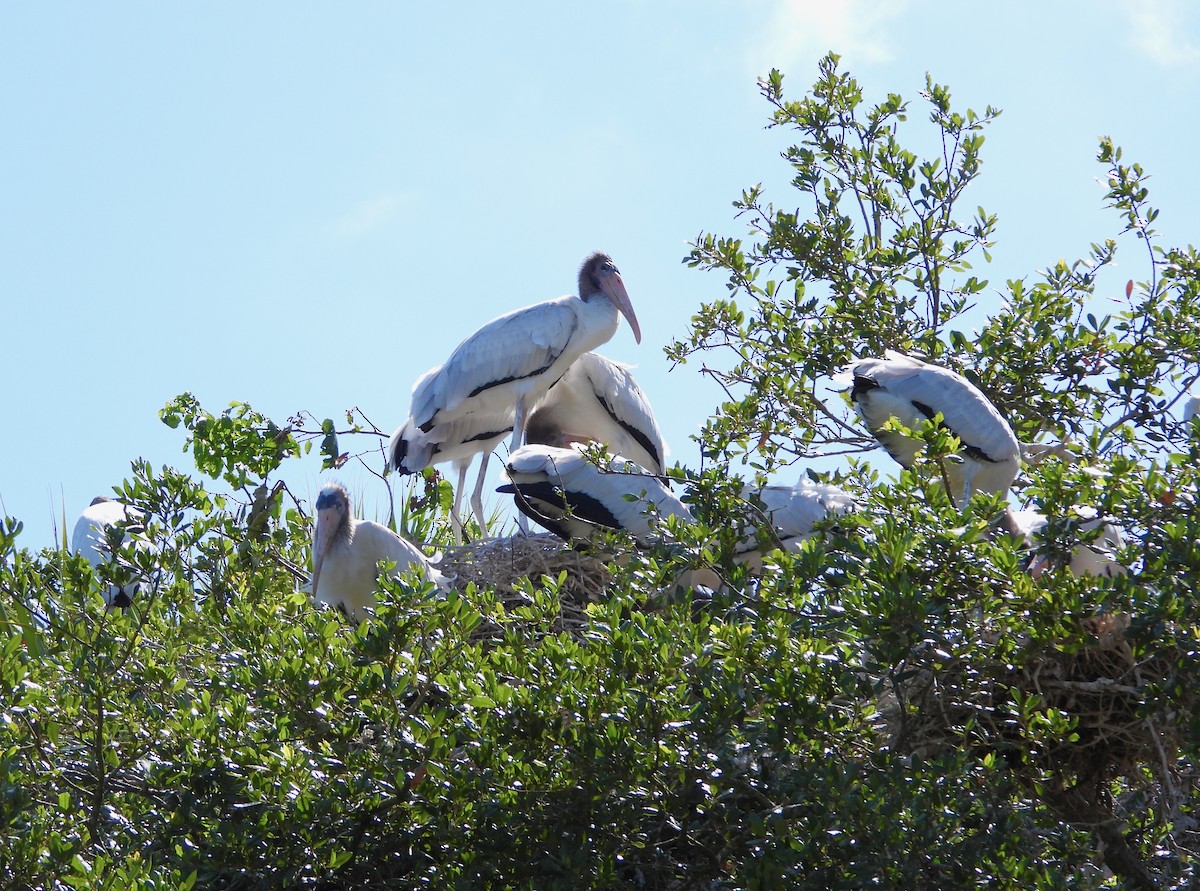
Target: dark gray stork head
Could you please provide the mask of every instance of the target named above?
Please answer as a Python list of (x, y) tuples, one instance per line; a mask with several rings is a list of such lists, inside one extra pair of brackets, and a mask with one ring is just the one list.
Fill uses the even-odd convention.
[(348, 494), (345, 488), (336, 482), (325, 486), (318, 495), (315, 505), (317, 515), (313, 549), (313, 562), (312, 595), (316, 597), (322, 564), (328, 551), (335, 541), (345, 538), (350, 528), (350, 506)]
[(629, 323), (636, 341), (640, 343), (641, 336), (640, 327), (619, 271), (610, 256), (602, 252), (595, 252), (586, 258), (580, 270), (578, 284), (580, 299), (587, 301), (599, 296), (612, 302)]

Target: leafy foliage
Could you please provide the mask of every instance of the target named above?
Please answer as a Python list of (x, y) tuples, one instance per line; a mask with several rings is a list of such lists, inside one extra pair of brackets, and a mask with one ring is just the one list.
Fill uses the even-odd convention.
[[(686, 262), (725, 275), (729, 294), (702, 306), (672, 358), (703, 363), (725, 397), (703, 432), (704, 467), (672, 471), (689, 485), (697, 523), (666, 522), (662, 545), (641, 552), (614, 536), (605, 596), (573, 607), (587, 617), (576, 634), (556, 622), (574, 590), (565, 576), (528, 579), (517, 608), (474, 581), (442, 596), (413, 579), (382, 580), (376, 620), (353, 628), (305, 594), (309, 525), (304, 506), (277, 477), (319, 442), (324, 467), (378, 448), (380, 431), (353, 409), (344, 428), (300, 413), (281, 427), (242, 402), (214, 416), (186, 393), (163, 408), (164, 423), (183, 428), (200, 480), (138, 461), (118, 495), (142, 512), (153, 549), (123, 548), (120, 558), (144, 583), (130, 611), (104, 613), (97, 574), (78, 556), (21, 549), (19, 521), (0, 522), (0, 872), (6, 886), (60, 888), (536, 887), (540, 888), (1191, 887), (1197, 883), (1197, 716), (1198, 432), (1172, 421), (1172, 409), (1197, 375), (1197, 258), (1191, 249), (1160, 247), (1142, 170), (1105, 139), (1098, 152), (1122, 229), (1084, 258), (1005, 285), (1004, 302), (970, 337), (962, 329), (987, 287), (970, 265), (989, 260), (995, 217), (962, 207), (996, 111), (957, 113), (944, 86), (924, 85), (934, 152), (922, 155), (899, 142), (910, 105), (898, 95), (868, 106), (857, 83), (828, 56), (808, 97), (788, 100), (776, 71), (761, 84), (776, 126), (797, 136), (784, 156), (805, 209), (777, 210), (756, 185), (735, 204), (751, 228), (749, 241), (701, 234)], [(761, 516), (730, 469), (738, 458), (765, 472), (793, 460), (861, 452), (872, 443), (841, 402), (820, 389), (832, 368), (889, 347), (916, 350), (977, 380), (1028, 442), (1071, 441), (1023, 472), (1019, 494), (1053, 518), (1038, 548), (1063, 562), (1081, 536), (1072, 506), (1085, 504), (1122, 525), (1126, 577), (1077, 579), (1061, 567), (1032, 578), (1016, 543), (995, 529), (999, 500), (979, 497), (961, 513), (949, 501), (934, 467), (956, 444), (929, 424), (927, 462), (884, 483), (885, 460), (854, 458), (836, 474), (861, 504), (795, 553), (774, 553), (754, 578), (731, 555)], [(1146, 280), (1128, 287), (1121, 311), (1096, 317), (1090, 304), (1124, 237), (1145, 249)], [(422, 540), (445, 544), (448, 489), (431, 474), (398, 523)], [(674, 580), (698, 565), (720, 573), (719, 591), (679, 591)]]

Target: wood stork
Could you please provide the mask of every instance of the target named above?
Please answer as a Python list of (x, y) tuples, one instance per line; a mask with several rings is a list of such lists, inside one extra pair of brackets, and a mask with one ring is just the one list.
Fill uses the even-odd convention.
[[(618, 269), (608, 255), (597, 251), (586, 258), (578, 275), (579, 296), (565, 296), (526, 307), (494, 319), (466, 338), (444, 363), (422, 376), (414, 387), (408, 421), (391, 439), (391, 464), (399, 470), (408, 465), (407, 455), (421, 453), (427, 446), (424, 440), (447, 442), (453, 438), (439, 432), (439, 427), (463, 416), (482, 415), (490, 419), (511, 417), (512, 435), (508, 451), (515, 451), (523, 439), (529, 410), (580, 355), (608, 341), (617, 330), (620, 314), (626, 318), (638, 343), (641, 330)], [(489, 439), (473, 440), (476, 452), (486, 450)]]
[(529, 415), (525, 436), (526, 443), (569, 448), (572, 444), (591, 441), (604, 444), (611, 455), (619, 455), (651, 473), (663, 474), (667, 449), (665, 441), (646, 396), (626, 366), (592, 352), (587, 352), (577, 359), (543, 397)]
[[(140, 514), (123, 503), (103, 496), (97, 496), (81, 514), (73, 528), (71, 552), (84, 556), (99, 576), (101, 568), (118, 563), (112, 548), (111, 543), (116, 538), (123, 547), (132, 541), (138, 549), (151, 549), (151, 544), (128, 527), (141, 523)], [(141, 585), (133, 580), (124, 584), (108, 584), (103, 593), (107, 612), (115, 608), (129, 608)]]
[(313, 544), (313, 572), (311, 588), (314, 599), (340, 609), (351, 620), (357, 622), (364, 618), (364, 610), (376, 606), (375, 589), (381, 561), (394, 564), (393, 574), (404, 574), (412, 567), (419, 569), (424, 578), (444, 589), (446, 580), (417, 547), (378, 522), (356, 520), (352, 515), (348, 493), (341, 484), (331, 483), (322, 488), (315, 503), (317, 518)]
[(852, 377), (851, 398), (867, 426), (892, 457), (904, 467), (912, 467), (922, 446), (920, 441), (882, 428), (891, 417), (911, 429), (941, 413), (944, 426), (958, 438), (962, 445), (957, 461), (945, 462), (944, 469), (952, 498), (964, 507), (975, 491), (998, 494), (1008, 491), (1020, 468), (1021, 448), (1011, 427), (982, 392), (966, 379), (951, 371), (888, 349), (884, 358), (866, 358), (850, 364), (845, 370)]
[[(1075, 508), (1075, 516), (1068, 521), (1068, 530), (1088, 537), (1072, 548), (1067, 568), (1076, 577), (1116, 577), (1128, 574), (1128, 568), (1117, 561), (1115, 555), (1125, 542), (1121, 530), (1106, 518), (1097, 516), (1095, 510), (1088, 508)], [(1036, 548), (1042, 532), (1049, 524), (1049, 519), (1038, 510), (1026, 509), (1009, 511), (1015, 533), (1026, 548)], [(1053, 557), (1044, 553), (1034, 555), (1028, 568), (1030, 575), (1037, 579), (1055, 564)], [(1085, 534), (1100, 530), (1094, 538)]]
[(476, 453), (481, 455), (480, 468), (470, 502), (477, 524), (487, 534), (482, 498), (482, 490), (492, 451), (512, 433), (514, 420), (512, 412), (476, 412), (437, 424), (428, 434), (421, 433), (410, 418), (392, 434), (388, 449), (392, 464), (400, 473), (411, 474), (440, 463), (451, 462), (456, 478), (451, 516), (456, 544), (462, 542), (463, 528), (459, 507), (468, 469)]
[[(857, 508), (851, 494), (832, 484), (815, 482), (804, 477), (796, 486), (767, 485), (754, 492), (762, 503), (775, 535), (782, 549), (793, 553), (798, 551), (802, 542), (813, 537), (816, 524), (828, 518), (845, 514)], [(762, 556), (755, 537), (748, 537), (734, 555), (735, 561), (747, 565), (751, 572), (762, 573)]]
[(578, 450), (535, 444), (521, 447), (509, 456), (505, 469), (506, 482), (497, 491), (513, 494), (518, 508), (525, 516), (572, 544), (587, 544), (595, 538), (600, 528), (623, 530), (644, 541), (653, 534), (657, 519), (673, 515), (691, 520), (690, 510), (657, 477), (645, 474), (637, 465), (615, 457), (609, 468), (600, 468)]

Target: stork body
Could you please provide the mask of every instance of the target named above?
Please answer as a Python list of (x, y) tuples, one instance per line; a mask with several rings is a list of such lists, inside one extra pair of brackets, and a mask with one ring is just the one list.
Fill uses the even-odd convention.
[(529, 415), (525, 437), (526, 443), (568, 448), (574, 443), (595, 442), (605, 445), (611, 455), (619, 455), (651, 473), (661, 474), (664, 470), (667, 447), (646, 395), (626, 366), (592, 352), (587, 352), (578, 358), (549, 390)]
[[(770, 485), (756, 491), (775, 535), (782, 549), (793, 553), (799, 550), (801, 543), (813, 537), (817, 523), (830, 517), (842, 515), (855, 509), (856, 505), (850, 494), (832, 484), (814, 482), (804, 477), (796, 486)], [(752, 572), (762, 572), (762, 555), (754, 538), (748, 538), (735, 555), (736, 562), (745, 563)]]
[[(110, 546), (109, 530), (135, 522), (140, 522), (140, 516), (121, 502), (98, 495), (81, 514), (73, 528), (71, 552), (84, 556), (98, 574), (103, 566), (116, 563), (115, 556)], [(103, 591), (107, 611), (116, 608), (129, 608), (141, 584), (135, 581), (122, 584), (108, 584)], [(147, 549), (152, 546), (127, 528), (121, 537), (121, 545), (127, 544), (132, 540), (139, 549)]]
[(959, 461), (943, 465), (953, 498), (963, 507), (975, 491), (996, 494), (1007, 492), (1020, 468), (1020, 446), (1011, 427), (982, 392), (966, 379), (951, 371), (888, 349), (884, 358), (861, 359), (846, 368), (853, 379), (851, 396), (862, 419), (891, 456), (904, 467), (912, 467), (923, 443), (894, 431), (881, 430), (891, 417), (911, 429), (941, 413), (944, 425), (962, 442)]
[(691, 520), (690, 510), (658, 478), (646, 474), (635, 464), (616, 458), (609, 469), (599, 468), (578, 450), (528, 444), (510, 455), (504, 471), (508, 482), (497, 490), (513, 494), (518, 508), (526, 516), (572, 544), (586, 544), (595, 538), (599, 528), (625, 530), (638, 539), (646, 539), (653, 535), (656, 517), (677, 516)]
[[(1095, 537), (1088, 535), (1088, 541), (1081, 541), (1073, 548), (1066, 568), (1076, 577), (1104, 577), (1111, 578), (1127, 574), (1128, 569), (1116, 560), (1116, 553), (1124, 544), (1124, 537), (1120, 529), (1106, 518), (1095, 516), (1095, 510), (1075, 509), (1080, 516), (1079, 522), (1072, 524), (1077, 531), (1084, 534), (1100, 530)], [(1016, 533), (1026, 548), (1035, 548), (1042, 532), (1049, 524), (1048, 517), (1035, 509), (1024, 509), (1008, 512), (1015, 522)], [(1041, 554), (1034, 557), (1029, 566), (1029, 573), (1037, 579), (1053, 565), (1052, 556)]]
[(378, 522), (356, 520), (351, 514), (349, 498), (345, 488), (338, 484), (329, 484), (322, 489), (316, 501), (317, 522), (314, 536), (312, 592), (314, 599), (340, 609), (353, 621), (361, 621), (365, 616), (364, 610), (376, 606), (375, 591), (381, 560), (394, 564), (393, 574), (402, 575), (415, 566), (425, 579), (441, 587), (445, 586), (445, 579), (417, 547)]
[[(560, 297), (520, 309), (492, 320), (460, 343), (446, 362), (422, 376), (414, 387), (408, 421), (391, 439), (389, 460), (398, 470), (411, 465), (406, 455), (424, 453), (429, 443), (448, 442), (455, 438), (439, 431), (439, 427), (456, 422), (475, 427), (477, 433), (488, 433), (496, 418), (511, 419), (510, 454), (523, 440), (528, 412), (580, 355), (608, 341), (617, 330), (620, 314), (625, 316), (640, 343), (640, 328), (618, 269), (608, 255), (597, 252), (585, 259), (578, 276), (579, 295)], [(476, 452), (490, 451), (489, 439), (459, 438), (464, 451), (472, 441)], [(475, 421), (459, 420), (478, 415)]]

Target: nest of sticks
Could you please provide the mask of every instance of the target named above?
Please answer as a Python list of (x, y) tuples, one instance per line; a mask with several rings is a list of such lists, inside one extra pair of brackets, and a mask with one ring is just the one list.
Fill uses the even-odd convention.
[[(905, 669), (894, 676), (878, 707), (889, 745), (895, 752), (927, 758), (962, 748), (1001, 755), (1014, 768), (1027, 776), (1055, 776), (1065, 788), (1101, 790), (1107, 781), (1120, 776), (1145, 778), (1147, 769), (1157, 776), (1175, 762), (1177, 732), (1173, 714), (1149, 714), (1146, 707), (1147, 686), (1166, 681), (1178, 654), (1165, 651), (1148, 660), (1137, 661), (1125, 635), (1128, 617), (1105, 615), (1083, 622), (1080, 644), (1026, 651), (1021, 661), (998, 657), (982, 642), (969, 657), (956, 656), (931, 645), (913, 652)], [(1048, 732), (1034, 715), (1067, 721), (1068, 732)], [(1024, 717), (1020, 701), (1027, 702)]]
[[(546, 533), (487, 539), (445, 549), (437, 568), (450, 579), (453, 589), (463, 592), (472, 583), (493, 588), (507, 612), (531, 604), (529, 590), (546, 589), (549, 580), (555, 581), (565, 572), (565, 579), (559, 590), (559, 613), (549, 630), (553, 633), (564, 631), (577, 634), (586, 624), (585, 612), (588, 604), (602, 600), (610, 579), (610, 572), (603, 558), (574, 550), (554, 535)], [(485, 635), (497, 633), (496, 627), (486, 623), (477, 632)]]

